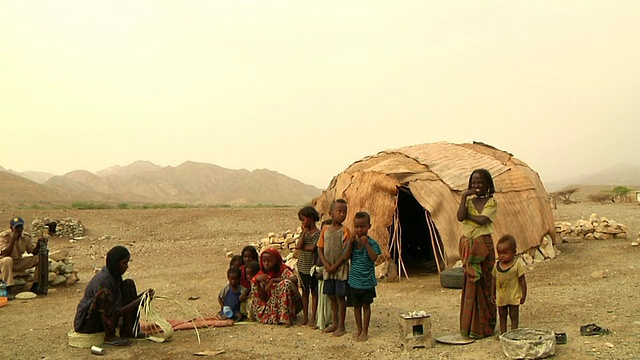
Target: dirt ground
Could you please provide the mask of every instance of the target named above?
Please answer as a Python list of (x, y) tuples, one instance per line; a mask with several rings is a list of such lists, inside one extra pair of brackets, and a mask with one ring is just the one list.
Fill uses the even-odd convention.
[[(105, 253), (115, 245), (122, 244), (130, 249), (133, 258), (126, 276), (135, 279), (139, 289), (154, 288), (157, 294), (185, 301), (192, 295), (200, 299), (188, 302), (203, 315), (213, 315), (217, 309), (216, 295), (226, 282), (225, 276), (229, 261), (224, 250), (236, 251), (274, 231), (293, 230), (299, 225), (294, 208), (260, 209), (217, 208), (211, 209), (108, 210), (3, 210), (0, 214), (0, 222), (5, 225), (13, 215), (23, 216), (28, 225), (33, 218), (47, 216), (54, 218), (71, 217), (81, 220), (88, 229), (87, 238), (74, 243), (56, 237), (50, 241), (51, 250), (68, 249), (82, 281), (69, 287), (57, 287), (46, 296), (31, 300), (15, 300), (0, 309), (0, 359), (90, 359), (90, 349), (69, 348), (67, 340), (77, 305), (95, 266), (103, 266)], [(529, 294), (521, 310), (520, 326), (568, 333), (568, 344), (556, 346), (556, 357), (564, 359), (640, 359), (640, 311), (638, 305), (640, 247), (630, 246), (640, 230), (640, 206), (633, 204), (586, 204), (561, 205), (555, 212), (556, 220), (574, 221), (594, 213), (628, 225), (629, 240), (585, 240), (575, 243), (560, 243), (556, 246), (562, 252), (556, 260), (536, 265), (527, 275)], [(399, 312), (423, 310), (431, 314), (432, 334), (436, 336), (457, 333), (460, 290), (441, 288), (437, 274), (422, 274), (398, 283), (381, 283), (374, 303), (369, 342), (355, 343), (349, 335), (336, 338), (305, 326), (282, 327), (250, 323), (231, 327), (202, 329), (200, 344), (193, 330), (177, 331), (170, 342), (160, 344), (149, 341), (138, 341), (126, 348), (105, 347), (107, 359), (175, 359), (192, 358), (195, 352), (225, 350), (215, 359), (249, 359), (280, 357), (291, 359), (375, 358), (380, 359), (415, 358), (452, 359), (504, 359), (499, 339), (493, 337), (463, 346), (435, 344), (430, 348), (404, 351), (400, 345)], [(579, 336), (580, 325), (596, 323), (613, 331), (612, 335), (589, 337)], [(185, 318), (182, 312), (163, 302), (157, 304), (158, 311), (168, 318)], [(347, 331), (356, 329), (350, 309), (347, 314)], [(594, 279), (590, 274), (598, 269), (607, 271), (607, 277)], [(111, 235), (110, 240), (97, 240), (103, 235)]]

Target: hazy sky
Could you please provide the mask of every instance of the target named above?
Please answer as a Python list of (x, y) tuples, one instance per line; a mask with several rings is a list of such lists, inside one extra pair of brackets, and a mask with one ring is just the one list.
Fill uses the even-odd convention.
[(18, 171), (32, 170), (63, 174), (76, 168), (94, 171), (139, 160), (174, 166), (188, 160), (211, 163), (233, 169), (271, 169), (322, 189), (338, 173), (360, 158), (391, 148), (438, 141), (461, 142), (481, 141), (510, 152), (530, 165), (546, 182), (594, 172), (622, 162), (639, 163), (640, 73), (640, 1), (201, 1), (0, 1), (0, 166)]

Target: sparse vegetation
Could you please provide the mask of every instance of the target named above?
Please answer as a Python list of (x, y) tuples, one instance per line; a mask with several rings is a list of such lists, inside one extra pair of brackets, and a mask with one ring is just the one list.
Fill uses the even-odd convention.
[(173, 203), (155, 203), (151, 204), (145, 204), (140, 207), (143, 209), (169, 209), (190, 208), (196, 208), (201, 207), (195, 204)]
[(609, 192), (603, 192), (599, 193), (589, 194), (587, 197), (589, 201), (596, 202), (600, 203), (613, 202), (613, 197), (611, 193)]
[(626, 202), (630, 199), (627, 199), (627, 194), (633, 190), (625, 186), (615, 186), (611, 191), (615, 196), (616, 203), (617, 202)]
[(33, 204), (29, 206), (28, 205), (28, 209), (38, 210), (45, 209), (47, 208), (39, 204)]
[(571, 200), (571, 196), (576, 193), (579, 189), (577, 188), (571, 188), (573, 189), (569, 189), (552, 193), (550, 195), (556, 199), (556, 200), (560, 199), (564, 204), (568, 204), (575, 203), (575, 201)]
[(244, 205), (239, 207), (246, 208), (288, 208), (293, 207), (289, 205), (285, 205), (265, 204), (255, 204), (253, 205)]
[(632, 189), (629, 188), (625, 186), (616, 186), (610, 191), (613, 193), (617, 196), (624, 196), (628, 194)]
[(286, 205), (268, 204), (238, 205), (224, 204), (198, 204), (176, 203), (158, 203), (136, 204), (132, 204), (124, 202), (116, 204), (100, 203), (89, 201), (76, 201), (70, 204), (26, 204), (22, 203), (11, 207), (18, 209), (40, 210), (55, 209), (67, 209), (90, 210), (103, 209), (101, 210), (116, 209), (171, 209), (226, 208), (290, 208), (299, 206)]
[(70, 207), (81, 210), (98, 209), (112, 209), (113, 207), (114, 206), (110, 205), (104, 203), (84, 202), (83, 202), (73, 202)]

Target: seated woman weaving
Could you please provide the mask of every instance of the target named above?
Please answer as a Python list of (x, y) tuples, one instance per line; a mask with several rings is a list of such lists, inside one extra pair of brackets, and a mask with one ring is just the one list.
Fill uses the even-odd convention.
[[(74, 330), (79, 333), (96, 333), (104, 331), (104, 344), (120, 346), (131, 344), (127, 338), (134, 338), (145, 334), (134, 334), (133, 329), (138, 319), (137, 314), (138, 307), (141, 301), (142, 294), (138, 295), (134, 281), (130, 279), (123, 280), (122, 275), (127, 271), (131, 253), (124, 247), (115, 245), (107, 254), (105, 267), (93, 277), (86, 287), (84, 295), (78, 305), (74, 321)], [(154, 289), (150, 289), (146, 291), (152, 298), (154, 294)], [(116, 336), (116, 328), (120, 325), (120, 337)], [(122, 323), (118, 324), (121, 317)]]
[(297, 286), (297, 278), (293, 271), (285, 264), (279, 252), (272, 248), (264, 250), (260, 256), (260, 270), (256, 276), (252, 279), (252, 285), (251, 285), (253, 297), (252, 303), (253, 315), (258, 322), (266, 324), (277, 324), (292, 325), (295, 320), (296, 316), (302, 309), (302, 299)]

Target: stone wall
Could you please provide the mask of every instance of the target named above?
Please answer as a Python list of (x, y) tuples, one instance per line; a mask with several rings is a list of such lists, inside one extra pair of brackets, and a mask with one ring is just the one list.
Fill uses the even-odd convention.
[(45, 225), (53, 221), (57, 223), (55, 235), (54, 233), (53, 236), (74, 238), (79, 237), (83, 237), (85, 232), (85, 227), (80, 220), (78, 220), (71, 218), (64, 218), (60, 220), (51, 219), (47, 217), (39, 219), (34, 219), (31, 224), (31, 228), (32, 230), (31, 235), (35, 240), (44, 234), (48, 234), (48, 227)]
[[(74, 267), (74, 262), (71, 261), (66, 250), (58, 250), (49, 254), (49, 269), (48, 280), (50, 288), (60, 285), (68, 286), (74, 284), (80, 280)], [(24, 285), (29, 282), (33, 282), (35, 269), (34, 267), (25, 271), (14, 274), (14, 279), (15, 285)]]

